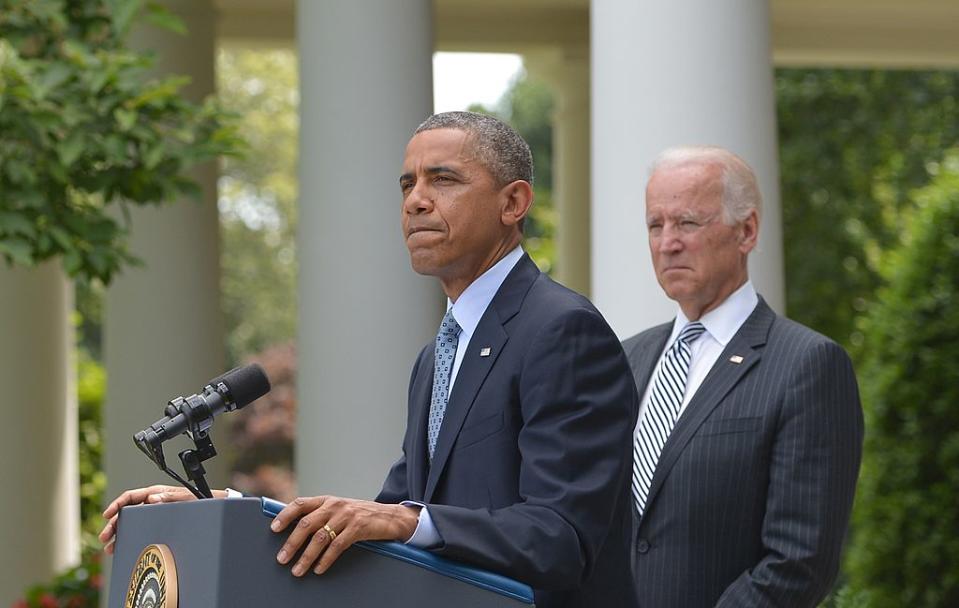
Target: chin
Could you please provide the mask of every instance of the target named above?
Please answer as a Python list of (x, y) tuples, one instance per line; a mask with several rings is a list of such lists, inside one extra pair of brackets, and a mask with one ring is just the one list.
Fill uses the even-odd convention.
[(439, 266), (434, 258), (427, 252), (422, 252), (410, 251), (410, 261), (412, 269), (418, 274), (428, 276), (437, 276), (439, 270)]
[(696, 293), (694, 287), (684, 282), (668, 282), (665, 284), (661, 284), (666, 295), (671, 299), (677, 302), (687, 300)]

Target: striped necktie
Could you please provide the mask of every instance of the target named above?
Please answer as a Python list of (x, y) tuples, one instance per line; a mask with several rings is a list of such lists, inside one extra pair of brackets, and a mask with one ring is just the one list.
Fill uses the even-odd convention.
[(632, 491), (639, 514), (643, 514), (654, 473), (663, 448), (679, 416), (688, 378), (691, 356), (690, 345), (706, 330), (701, 322), (691, 322), (684, 327), (675, 341), (667, 350), (660, 366), (637, 432), (634, 439), (633, 456)]

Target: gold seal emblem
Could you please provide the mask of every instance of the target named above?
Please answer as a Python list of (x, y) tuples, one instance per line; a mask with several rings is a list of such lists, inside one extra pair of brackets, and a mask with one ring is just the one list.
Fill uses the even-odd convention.
[(178, 596), (176, 568), (172, 553), (166, 545), (154, 544), (146, 547), (141, 553), (135, 564), (131, 576), (125, 603), (125, 608), (177, 608)]

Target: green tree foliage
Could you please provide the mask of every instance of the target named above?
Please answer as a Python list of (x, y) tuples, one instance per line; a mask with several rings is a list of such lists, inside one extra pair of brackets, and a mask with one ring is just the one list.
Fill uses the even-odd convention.
[[(184, 175), (185, 170), (196, 163), (237, 152), (240, 144), (226, 116), (211, 100), (199, 106), (185, 100), (177, 93), (186, 80), (179, 78), (150, 79), (151, 56), (126, 49), (127, 32), (141, 10), (141, 0), (0, 0), (0, 254), (10, 263), (28, 266), (59, 255), (69, 275), (106, 282), (124, 265), (135, 261), (126, 248), (128, 225), (108, 208), (159, 203), (197, 192), (197, 186)], [(154, 2), (146, 12), (154, 21), (175, 29), (183, 29), (178, 20)]]
[(929, 166), (936, 179), (913, 196), (916, 210), (898, 248), (883, 257), (880, 275), (885, 283), (860, 327), (865, 337), (864, 360), (861, 377), (867, 424), (865, 455), (854, 517), (854, 536), (847, 567), (851, 587), (865, 593), (871, 608), (959, 606), (959, 411), (959, 384), (956, 372), (959, 359), (959, 203), (959, 148), (941, 163)]
[(863, 338), (855, 330), (854, 318), (862, 312), (879, 284), (878, 263), (880, 252), (895, 244), (912, 203), (909, 192), (928, 183), (931, 169), (942, 159), (945, 151), (959, 142), (959, 73), (877, 70), (806, 70), (784, 69), (776, 72), (788, 315), (849, 346), (856, 346)]
[(534, 185), (535, 201), (525, 226), (524, 247), (542, 270), (549, 273), (556, 265), (555, 237), (557, 220), (552, 198), (552, 118), (555, 104), (553, 94), (548, 85), (524, 74), (515, 81), (494, 108), (478, 105), (470, 106), (470, 110), (494, 115), (510, 124), (527, 142), (530, 146), (534, 162)]
[(80, 500), (82, 544), (87, 548), (98, 548), (100, 544), (96, 537), (103, 525), (101, 513), (106, 482), (106, 477), (102, 469), (103, 446), (102, 429), (102, 410), (106, 387), (106, 374), (103, 366), (81, 350), (78, 354), (78, 405)]
[(226, 48), (219, 52), (217, 65), (219, 94), (224, 105), (243, 118), (240, 127), (241, 134), (249, 143), (250, 153), (243, 158), (231, 158), (225, 162), (219, 184), (222, 245), (221, 270), (221, 297), (228, 333), (227, 340), (228, 356), (233, 364), (272, 345), (288, 342), (294, 338), (296, 325), (296, 263), (295, 246), (297, 189), (296, 170), (298, 118), (298, 89), (296, 56), (289, 50), (239, 49)]

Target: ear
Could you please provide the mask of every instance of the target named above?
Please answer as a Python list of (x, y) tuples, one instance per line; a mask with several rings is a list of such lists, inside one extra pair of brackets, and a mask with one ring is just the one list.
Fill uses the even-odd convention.
[(740, 223), (740, 236), (739, 250), (744, 255), (750, 253), (756, 246), (758, 242), (759, 220), (757, 210), (752, 209), (746, 219)]
[(519, 226), (530, 210), (533, 200), (533, 192), (532, 187), (528, 182), (521, 180), (517, 180), (505, 186), (501, 189), (500, 194), (502, 203), (501, 210), (501, 220), (504, 225), (509, 226)]

